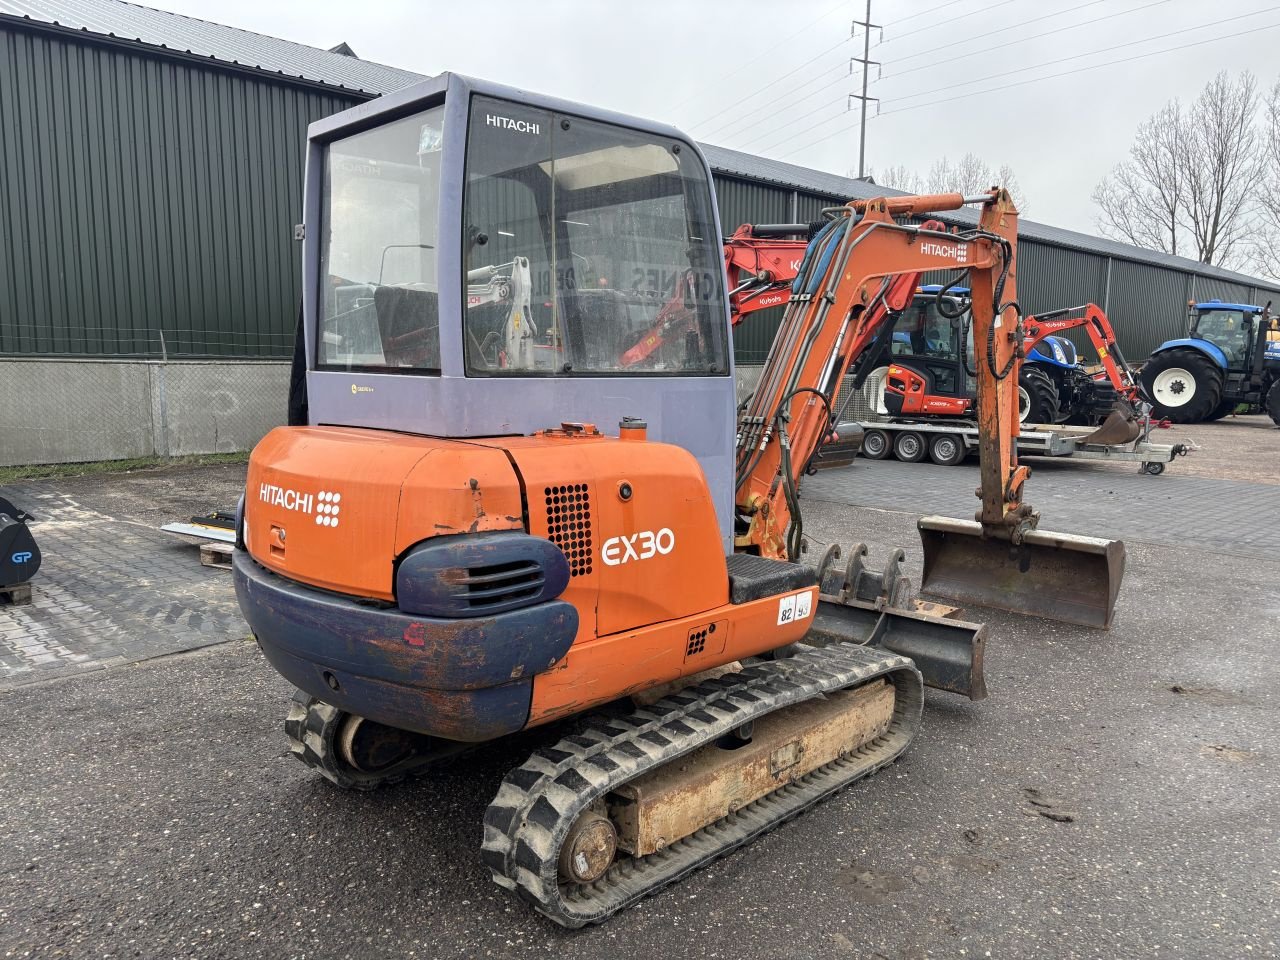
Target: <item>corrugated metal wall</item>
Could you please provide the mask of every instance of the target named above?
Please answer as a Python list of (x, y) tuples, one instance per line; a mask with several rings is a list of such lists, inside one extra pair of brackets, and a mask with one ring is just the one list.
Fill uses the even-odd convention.
[(306, 124), (350, 106), (358, 100), (90, 42), (6, 26), (0, 29), (0, 311), (0, 353), (34, 355), (156, 355), (177, 355), (273, 356), (289, 354), (299, 298), (300, 254), (290, 228), (299, 219)]

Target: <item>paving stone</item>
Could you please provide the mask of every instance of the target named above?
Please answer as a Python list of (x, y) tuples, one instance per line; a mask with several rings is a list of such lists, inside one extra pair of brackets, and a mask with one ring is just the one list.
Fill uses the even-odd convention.
[(184, 546), (170, 535), (89, 510), (56, 490), (57, 481), (38, 481), (6, 488), (6, 495), (18, 502), (40, 503), (33, 529), (44, 558), (34, 582), (31, 605), (0, 607), (0, 687), (113, 666), (244, 637), (248, 631), (238, 611), (229, 574), (200, 565), (196, 545)]

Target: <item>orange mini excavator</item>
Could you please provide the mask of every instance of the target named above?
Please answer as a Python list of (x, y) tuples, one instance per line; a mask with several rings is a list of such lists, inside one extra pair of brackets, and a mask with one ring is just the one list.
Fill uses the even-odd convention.
[[(860, 202), (836, 209), (805, 252), (784, 326), (754, 397), (737, 419), (725, 277), (709, 167), (696, 146), (675, 129), (447, 74), (310, 126), (303, 223), (305, 419), (269, 433), (253, 452), (237, 527), (235, 582), (240, 605), (268, 661), (299, 689), (285, 725), (294, 754), (339, 786), (365, 790), (416, 773), (468, 746), (594, 710), (599, 714), (509, 773), (484, 815), (482, 857), (495, 880), (565, 927), (598, 922), (896, 759), (918, 730), (923, 685), (982, 698), (983, 627), (929, 615), (914, 604), (896, 551), (879, 572), (867, 568), (865, 547), (802, 565), (798, 481), (829, 426), (832, 389), (853, 358), (888, 328), (926, 270), (970, 268), (980, 336), (991, 326), (997, 364), (1017, 364), (1012, 299), (1016, 213), (1005, 192)], [(1007, 433), (982, 448), (995, 518), (979, 539), (945, 531), (953, 554), (975, 540), (989, 567), (1002, 550), (1037, 579), (1040, 561)], [(979, 202), (982, 227), (963, 236), (894, 220)], [(682, 313), (679, 330), (637, 362), (622, 359), (664, 311)], [(1007, 422), (1017, 402), (1004, 386), (979, 402), (992, 424)]]

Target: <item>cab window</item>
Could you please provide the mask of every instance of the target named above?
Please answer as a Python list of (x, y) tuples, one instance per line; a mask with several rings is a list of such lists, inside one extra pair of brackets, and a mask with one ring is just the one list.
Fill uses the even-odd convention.
[(464, 209), (465, 357), (470, 375), (725, 375), (728, 370), (728, 340), (721, 279), (722, 264), (705, 170), (691, 148), (623, 128), (489, 98), (475, 97), (472, 102)]
[(443, 106), (333, 142), (327, 146), (324, 170), (317, 358), (320, 368), (439, 372), (440, 365), (437, 254), (439, 166)]

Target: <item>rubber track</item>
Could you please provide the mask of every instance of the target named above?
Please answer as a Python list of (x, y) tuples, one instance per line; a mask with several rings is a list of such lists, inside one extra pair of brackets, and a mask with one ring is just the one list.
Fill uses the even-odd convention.
[(290, 742), (290, 750), (295, 758), (317, 771), (330, 782), (342, 789), (368, 791), (395, 784), (426, 772), (437, 759), (432, 757), (414, 757), (377, 773), (368, 773), (355, 769), (339, 756), (335, 740), (342, 722), (347, 715), (336, 707), (296, 690), (284, 726)]
[[(506, 777), (484, 817), (483, 858), (496, 883), (513, 891), (553, 921), (572, 929), (600, 921), (799, 814), (847, 784), (872, 773), (901, 755), (918, 731), (923, 695), (921, 676), (909, 659), (875, 649), (843, 643), (820, 648), (805, 647), (791, 659), (753, 664), (740, 672), (702, 683), (621, 718), (609, 718), (536, 754)], [(747, 721), (829, 692), (858, 686), (879, 677), (888, 677), (896, 687), (894, 715), (886, 732), (857, 751), (824, 766), (648, 857), (619, 859), (602, 878), (589, 886), (563, 885), (558, 880), (558, 853), (572, 824), (583, 811), (614, 788), (714, 740)]]

